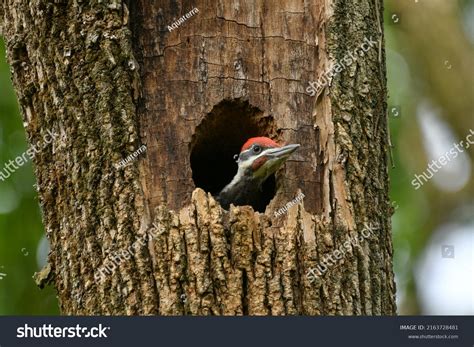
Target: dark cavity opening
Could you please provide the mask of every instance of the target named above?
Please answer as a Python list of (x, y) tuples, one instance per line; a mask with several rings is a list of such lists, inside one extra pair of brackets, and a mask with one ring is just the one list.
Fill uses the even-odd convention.
[[(240, 149), (247, 139), (258, 136), (274, 137), (273, 118), (269, 116), (263, 116), (263, 112), (257, 108), (250, 105), (247, 101), (237, 100), (226, 100), (216, 105), (213, 109), (203, 120), (196, 130), (191, 143), (191, 153), (190, 162), (195, 186), (201, 188), (215, 196), (229, 183), (237, 172), (237, 164), (234, 159), (234, 155), (240, 153)], [(266, 207), (275, 194), (276, 184), (274, 174), (263, 183), (261, 198), (253, 207), (255, 211), (264, 212)]]

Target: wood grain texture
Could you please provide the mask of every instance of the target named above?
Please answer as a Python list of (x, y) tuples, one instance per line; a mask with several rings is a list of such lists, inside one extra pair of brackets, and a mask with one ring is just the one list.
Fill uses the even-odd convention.
[[(43, 217), (52, 251), (49, 259), (63, 314), (266, 315), (304, 314), (315, 315), (382, 315), (396, 313), (387, 171), (388, 132), (386, 118), (386, 90), (381, 1), (221, 1), (93, 1), (89, 2), (59, 1), (49, 4), (42, 1), (3, 0), (0, 7), (1, 29), (7, 40), (8, 56), (30, 143), (34, 145), (48, 128), (62, 134), (34, 158)], [(273, 118), (268, 135), (282, 142), (302, 144), (300, 149), (277, 174), (277, 193), (263, 214), (245, 206), (223, 211), (209, 194), (194, 186), (190, 161), (193, 137), (206, 116), (225, 100), (238, 100), (260, 110), (259, 116)], [(362, 43), (365, 37), (374, 37), (378, 46), (334, 76), (331, 83), (314, 98), (306, 93), (307, 82), (317, 80), (327, 68)], [(348, 238), (357, 237), (368, 222), (379, 226), (376, 233), (346, 251), (338, 263), (315, 282), (308, 281), (308, 271), (341, 247)], [(119, 171), (113, 166), (145, 144), (147, 153)], [(306, 197), (277, 219), (273, 213), (302, 193)], [(169, 33), (167, 26), (196, 7), (200, 11)], [(99, 281), (96, 272), (117, 257), (116, 269)], [(117, 255), (128, 249), (133, 249), (129, 258)]]
[[(321, 67), (320, 61), (325, 49), (323, 2), (284, 1), (276, 6), (264, 1), (227, 1), (179, 2), (170, 7), (166, 1), (138, 1), (132, 8), (132, 12), (137, 19), (133, 28), (143, 84), (143, 98), (139, 110), (141, 138), (149, 147), (149, 159), (144, 165), (145, 176), (153, 178), (144, 184), (147, 199), (152, 208), (165, 201), (171, 209), (179, 209), (189, 202), (194, 186), (189, 162), (191, 141), (196, 129), (215, 106), (224, 100), (245, 100), (252, 106), (263, 111), (263, 117), (271, 115), (275, 121), (276, 132), (270, 134), (282, 142), (302, 144), (302, 149), (285, 165), (285, 171), (279, 173), (280, 189), (274, 203), (291, 200), (298, 188), (305, 190), (308, 207), (314, 212), (320, 212), (322, 207), (320, 202), (322, 171), (311, 154), (318, 150), (318, 135), (312, 117), (314, 99), (305, 92), (307, 82)], [(185, 22), (176, 30), (168, 31), (167, 26), (195, 7), (200, 11)], [(223, 137), (220, 145), (226, 145)]]

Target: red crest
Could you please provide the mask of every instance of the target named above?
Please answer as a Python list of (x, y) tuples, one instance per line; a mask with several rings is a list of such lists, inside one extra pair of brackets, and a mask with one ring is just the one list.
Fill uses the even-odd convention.
[(253, 145), (255, 144), (259, 144), (261, 146), (266, 148), (270, 147), (274, 148), (275, 147), (282, 147), (274, 141), (267, 137), (254, 137), (249, 139), (248, 139), (242, 147), (241, 152), (242, 152), (248, 149)]

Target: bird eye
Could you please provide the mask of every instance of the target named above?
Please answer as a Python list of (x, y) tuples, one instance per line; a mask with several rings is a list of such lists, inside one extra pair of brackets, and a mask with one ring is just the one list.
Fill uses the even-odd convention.
[(261, 152), (262, 148), (258, 145), (255, 145), (253, 148), (253, 152), (257, 154)]
[(235, 154), (233, 157), (234, 160), (237, 161), (238, 161), (239, 155), (240, 154)]

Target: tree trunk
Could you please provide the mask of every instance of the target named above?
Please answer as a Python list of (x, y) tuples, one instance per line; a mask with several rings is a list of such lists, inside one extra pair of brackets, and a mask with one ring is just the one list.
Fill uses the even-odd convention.
[[(382, 26), (382, 1), (285, 1), (271, 4), (265, 1), (172, 2), (162, 1), (46, 1), (3, 0), (0, 11), (13, 77), (30, 143), (41, 148), (34, 158), (44, 223), (51, 246), (50, 267), (36, 277), (40, 285), (51, 280), (57, 289), (62, 314), (263, 315), (307, 314), (312, 315), (383, 315), (396, 313), (390, 219), (392, 211), (388, 196), (389, 133), (387, 128), (385, 62)], [(247, 137), (265, 135), (282, 142), (302, 144), (299, 150), (264, 188), (265, 198), (258, 207), (241, 206), (223, 210), (212, 196), (236, 173), (232, 158)], [(327, 84), (313, 96), (308, 94), (308, 83), (322, 77), (325, 71), (365, 42), (376, 44), (341, 70), (337, 68)], [(49, 145), (41, 142), (47, 131), (57, 134)]]

